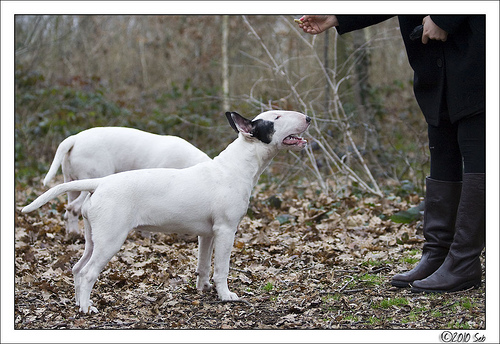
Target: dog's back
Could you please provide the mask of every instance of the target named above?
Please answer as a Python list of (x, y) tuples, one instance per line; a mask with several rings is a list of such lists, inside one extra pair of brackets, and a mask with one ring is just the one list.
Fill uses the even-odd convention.
[(65, 181), (102, 177), (114, 173), (138, 169), (163, 167), (168, 168), (185, 168), (210, 159), (206, 154), (182, 138), (174, 136), (157, 135), (131, 128), (119, 127), (98, 127), (86, 130), (68, 138), (62, 142), (55, 159), (44, 181), (44, 185), (55, 175), (54, 168), (57, 172), (58, 164), (62, 164)]

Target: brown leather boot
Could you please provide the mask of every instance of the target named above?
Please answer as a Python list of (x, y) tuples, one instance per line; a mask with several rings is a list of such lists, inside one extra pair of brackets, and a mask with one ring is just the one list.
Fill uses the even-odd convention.
[(462, 182), (439, 181), (427, 177), (426, 182), (426, 190), (423, 231), (426, 242), (424, 243), (422, 256), (418, 265), (410, 271), (396, 275), (392, 278), (391, 285), (398, 287), (409, 287), (413, 281), (423, 279), (429, 276), (437, 270), (444, 261), (452, 244), (455, 231), (455, 223), (462, 185)]
[(452, 292), (480, 286), (482, 273), (480, 259), (480, 255), (485, 243), (485, 174), (471, 174), (464, 174), (462, 193), (456, 219), (456, 232), (448, 254), (444, 262), (433, 274), (426, 278), (421, 280), (417, 280), (413, 282), (411, 291), (416, 293), (421, 292)]

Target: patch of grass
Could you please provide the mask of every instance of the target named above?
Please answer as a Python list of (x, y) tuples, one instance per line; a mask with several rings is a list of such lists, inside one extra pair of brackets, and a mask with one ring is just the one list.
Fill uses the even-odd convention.
[(373, 304), (372, 307), (372, 308), (376, 309), (377, 308), (381, 308), (385, 309), (389, 308), (393, 306), (399, 306), (408, 305), (408, 301), (404, 298), (391, 298), (383, 300), (377, 304)]
[(461, 307), (463, 307), (465, 309), (469, 310), (473, 307), (471, 299), (464, 297), (463, 297), (460, 302)]
[(343, 318), (344, 321), (357, 322), (359, 321), (359, 317), (355, 315), (347, 315), (343, 316)]
[(374, 316), (370, 316), (367, 320), (367, 323), (371, 325), (376, 325), (381, 323), (381, 319), (378, 318)]
[[(443, 306), (446, 306), (452, 311), (455, 312), (457, 311), (457, 301), (446, 300), (445, 302), (444, 300)], [(448, 305), (449, 305), (451, 306), (448, 307)]]
[(428, 311), (428, 308), (426, 307), (417, 307), (413, 309), (412, 309), (408, 315), (401, 320), (401, 323), (406, 324), (406, 323), (410, 323), (418, 321), (422, 315), (423, 314)]
[(270, 282), (266, 282), (268, 283), (261, 288), (265, 291), (268, 292), (272, 291), (274, 287), (272, 283)]
[(328, 294), (322, 297), (322, 300), (325, 302), (330, 301), (328, 300), (339, 301), (341, 299), (342, 295), (339, 293), (335, 293), (333, 294)]
[(453, 329), (471, 329), (471, 327), (468, 323), (464, 322), (462, 322), (459, 320), (454, 320), (456, 321), (451, 321), (447, 324), (446, 328)]
[(413, 249), (405, 253), (407, 254), (401, 258), (400, 257), (400, 262), (402, 263), (415, 264), (419, 262), (420, 260), (420, 258), (413, 257), (422, 253), (420, 249)]
[[(424, 318), (429, 318), (429, 314), (431, 318), (448, 318), (452, 319), (455, 314), (463, 313), (463, 314), (467, 313), (480, 306), (477, 300), (473, 298), (464, 296), (457, 300), (455, 299), (447, 299), (435, 305), (432, 301), (430, 304), (435, 306), (423, 306), (413, 308), (405, 317), (401, 319), (401, 323), (404, 324), (421, 321)], [(377, 304), (371, 306), (372, 308), (387, 309), (394, 305), (399, 306), (404, 305), (406, 300), (402, 298), (398, 299), (393, 299), (383, 300)], [(471, 329), (472, 327), (469, 322), (465, 322), (461, 317), (460, 319), (454, 319), (449, 321), (444, 328), (455, 329)], [(443, 295), (435, 294), (428, 294), (428, 301), (437, 300)]]
[(389, 263), (391, 262), (384, 260), (374, 260), (370, 259), (366, 261), (364, 261), (361, 265), (361, 266), (370, 267), (377, 267), (387, 265), (391, 264)]
[(414, 264), (418, 263), (420, 260), (420, 258), (407, 257), (403, 257), (401, 260), (403, 263)]
[(436, 317), (441, 317), (443, 315), (441, 311), (440, 310), (436, 310), (431, 312), (431, 316)]
[(415, 322), (418, 318), (418, 315), (413, 311), (411, 311), (409, 315), (401, 320), (401, 323), (404, 324)]
[(369, 287), (379, 285), (383, 283), (385, 279), (386, 278), (375, 274), (364, 274), (358, 278), (358, 280), (361, 284), (361, 286), (364, 286)]
[(420, 313), (428, 311), (428, 308), (423, 306), (422, 307), (418, 307), (413, 310), (417, 313)]

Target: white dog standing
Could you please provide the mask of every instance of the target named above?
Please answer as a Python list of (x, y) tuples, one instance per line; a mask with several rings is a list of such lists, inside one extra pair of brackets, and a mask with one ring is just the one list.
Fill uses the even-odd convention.
[[(130, 128), (120, 127), (98, 127), (82, 131), (63, 140), (58, 147), (54, 159), (42, 184), (46, 185), (53, 179), (61, 165), (64, 178), (64, 182), (86, 179), (103, 177), (115, 173), (139, 169), (156, 168), (175, 168), (179, 169), (193, 166), (201, 162), (205, 162), (211, 160), (206, 154), (185, 140), (176, 136), (158, 135)], [(65, 214), (67, 233), (79, 233), (78, 219), (81, 212), (81, 208), (88, 193), (87, 191), (68, 191), (68, 202)]]
[(219, 298), (224, 301), (237, 300), (238, 296), (228, 290), (227, 281), (231, 249), (238, 226), (247, 209), (252, 190), (260, 175), (280, 149), (301, 150), (308, 142), (298, 136), (309, 127), (310, 118), (301, 113), (288, 111), (268, 111), (261, 114), (251, 121), (235, 113), (226, 113), (231, 126), (239, 132), (239, 137), (213, 160), (180, 170), (172, 169), (146, 169), (120, 173), (101, 178), (69, 182), (55, 186), (21, 210), (25, 213), (35, 210), (53, 198), (67, 191), (90, 191), (85, 201), (82, 210), (85, 226), (85, 250), (83, 256), (73, 268), (76, 302), (82, 312), (97, 312), (90, 300), (91, 291), (99, 274), (112, 257), (118, 252), (130, 231), (137, 229), (164, 232), (186, 233), (199, 236), (197, 289), (204, 291), (211, 289), (209, 278), (212, 253), (214, 249), (214, 270), (213, 279)]

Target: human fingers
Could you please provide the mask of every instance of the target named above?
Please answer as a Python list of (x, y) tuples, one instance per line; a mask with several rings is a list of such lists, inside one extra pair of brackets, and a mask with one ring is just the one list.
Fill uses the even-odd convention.
[(302, 30), (306, 33), (313, 33), (314, 29), (313, 31), (312, 25), (314, 22), (314, 18), (311, 18), (313, 17), (308, 15), (304, 15), (298, 19), (294, 19), (294, 20)]
[(422, 34), (422, 38), (421, 40), (423, 44), (427, 44), (429, 40), (429, 37), (424, 33)]
[[(437, 40), (445, 42), (447, 39), (448, 34), (445, 30), (441, 29), (437, 24), (436, 25), (430, 16), (425, 16), (422, 21), (423, 25), (422, 41), (425, 45), (429, 40)], [(425, 43), (424, 41), (425, 38)]]

